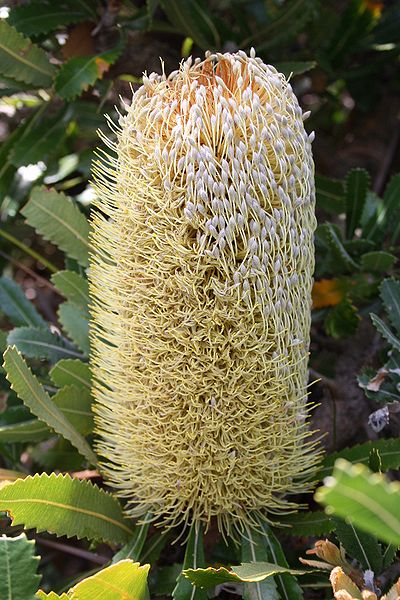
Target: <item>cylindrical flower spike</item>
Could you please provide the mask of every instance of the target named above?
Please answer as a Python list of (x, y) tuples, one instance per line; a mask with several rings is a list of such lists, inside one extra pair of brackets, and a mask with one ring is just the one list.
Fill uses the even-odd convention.
[(98, 161), (94, 169), (97, 193), (93, 217), (92, 254), (90, 273), (92, 302), (92, 358), (98, 450), (106, 479), (127, 502), (127, 512), (136, 517), (149, 510), (167, 526), (216, 517), (220, 530), (230, 533), (262, 515), (292, 510), (295, 506), (286, 495), (304, 491), (319, 454), (307, 427), (307, 373), (312, 275), (314, 266), (313, 237), (315, 226), (312, 139), (304, 130), (302, 112), (287, 80), (273, 68), (241, 51), (235, 54), (208, 54), (204, 61), (187, 59), (171, 76), (147, 76), (116, 128), (117, 144), (109, 143), (117, 157)]

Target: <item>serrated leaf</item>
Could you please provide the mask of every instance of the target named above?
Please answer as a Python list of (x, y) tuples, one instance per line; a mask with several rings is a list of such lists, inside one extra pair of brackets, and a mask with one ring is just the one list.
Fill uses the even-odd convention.
[(325, 480), (325, 485), (317, 490), (315, 496), (317, 501), (325, 505), (328, 514), (336, 514), (348, 519), (350, 515), (353, 524), (363, 530), (368, 532), (389, 543), (400, 545), (400, 517), (398, 508), (400, 504), (400, 484), (396, 482), (390, 482), (383, 475), (372, 473), (362, 464), (353, 465), (342, 458), (336, 461), (332, 476)]
[(207, 594), (203, 590), (192, 585), (186, 577), (186, 569), (197, 569), (205, 566), (202, 525), (199, 521), (194, 521), (191, 527), (186, 547), (182, 574), (178, 576), (176, 585), (173, 591), (172, 596), (173, 600), (207, 600)]
[(224, 567), (215, 568), (213, 567), (209, 567), (205, 569), (188, 569), (182, 572), (184, 576), (195, 585), (204, 589), (208, 589), (228, 582), (237, 583), (241, 582), (240, 578), (231, 570)]
[(274, 65), (278, 72), (283, 73), (287, 77), (294, 75), (302, 74), (311, 70), (315, 68), (317, 64), (316, 61), (290, 61), (288, 62), (279, 62), (274, 64)]
[(89, 334), (89, 318), (88, 314), (75, 304), (68, 302), (64, 302), (59, 307), (57, 312), (58, 318), (64, 331), (71, 340), (83, 351), (85, 355), (88, 355), (90, 351)]
[(382, 471), (386, 471), (392, 469), (398, 469), (400, 466), (400, 438), (393, 438), (389, 439), (382, 439), (374, 441), (370, 441), (363, 444), (356, 445), (350, 448), (346, 448), (338, 452), (333, 453), (324, 457), (323, 466), (317, 474), (317, 479), (322, 479), (331, 474), (334, 465), (337, 459), (342, 458), (355, 463), (361, 463), (368, 466), (370, 453), (374, 448), (378, 450), (381, 458)]
[(76, 259), (82, 266), (86, 267), (88, 262), (88, 243), (89, 225), (85, 217), (71, 199), (62, 193), (42, 187), (35, 187), (32, 192), (30, 199), (21, 211), (28, 223), (45, 239), (53, 243), (69, 256)]
[(98, 55), (72, 58), (61, 66), (55, 79), (55, 89), (61, 98), (68, 100), (72, 99), (79, 95), (90, 86), (103, 77), (103, 75), (117, 59), (121, 51), (121, 45), (114, 49)]
[(76, 430), (69, 421), (51, 399), (32, 372), (18, 351), (13, 347), (9, 347), (4, 354), (4, 367), (6, 371), (6, 376), (12, 387), (19, 397), (34, 415), (44, 422), (57, 433), (66, 439), (92, 464), (96, 464), (96, 457), (87, 442)]
[(124, 560), (112, 565), (108, 566), (92, 576), (87, 578), (80, 582), (69, 591), (71, 600), (115, 600), (149, 600), (147, 585), (147, 578), (150, 565), (140, 565), (130, 560)]
[(88, 364), (81, 361), (82, 360), (64, 359), (55, 364), (50, 371), (49, 374), (52, 380), (57, 387), (63, 387), (66, 385), (72, 385), (89, 389), (91, 388), (91, 377), (90, 368)]
[[(268, 561), (268, 557), (266, 549), (266, 541), (263, 537), (263, 533), (252, 530), (246, 526), (242, 535), (241, 546), (241, 559), (243, 563), (247, 563), (264, 561)], [(275, 579), (272, 577), (262, 582), (245, 583), (243, 595), (244, 600), (280, 600)]]
[(119, 561), (127, 559), (139, 560), (148, 532), (151, 520), (151, 514), (143, 516), (143, 521), (139, 520), (139, 522), (135, 525), (131, 539), (115, 554), (111, 562), (114, 564)]
[(329, 249), (338, 266), (343, 270), (346, 271), (358, 270), (359, 266), (351, 257), (346, 250), (335, 229), (331, 223), (326, 223), (319, 226), (317, 231), (320, 238), (322, 239)]
[(351, 169), (346, 177), (345, 184), (345, 189), (346, 195), (345, 199), (346, 207), (346, 236), (349, 240), (353, 236), (355, 229), (359, 226), (365, 203), (369, 182), (369, 175), (367, 171), (363, 169)]
[(327, 333), (336, 339), (342, 338), (354, 334), (358, 326), (360, 319), (356, 308), (352, 303), (349, 298), (344, 298), (341, 302), (334, 307), (328, 314), (324, 322)]
[(123, 516), (121, 507), (117, 499), (94, 484), (85, 480), (73, 479), (68, 475), (44, 473), (40, 475), (29, 476), (6, 486), (0, 490), (0, 510), (8, 512), (11, 516), (13, 525), (23, 525), (26, 529), (35, 528), (38, 532), (47, 531), (59, 536), (76, 537), (80, 539), (84, 538), (97, 541), (102, 540), (109, 543), (125, 543), (132, 532)]
[(267, 578), (277, 574), (290, 573), (293, 575), (302, 575), (312, 572), (310, 571), (292, 569), (265, 562), (258, 562), (254, 563), (244, 563), (239, 566), (234, 566), (229, 570), (224, 567), (217, 568), (209, 567), (205, 569), (188, 569), (183, 572), (185, 577), (199, 587), (206, 588), (211, 588), (226, 582), (241, 582), (245, 583), (250, 582), (258, 582), (263, 581)]
[(46, 424), (37, 419), (32, 419), (23, 422), (0, 426), (0, 442), (5, 443), (18, 442), (22, 443), (27, 442), (36, 442), (41, 441), (49, 437), (50, 432)]
[(345, 194), (344, 185), (342, 181), (318, 175), (316, 177), (316, 198), (317, 206), (332, 214), (339, 214), (345, 211)]
[(375, 327), (378, 331), (388, 342), (394, 349), (400, 351), (400, 341), (393, 333), (389, 328), (378, 316), (371, 312), (370, 314), (371, 319)]
[(22, 81), (35, 87), (47, 87), (51, 86), (53, 76), (55, 72), (55, 68), (51, 64), (48, 59), (45, 52), (26, 38), (8, 23), (6, 19), (0, 19), (0, 73), (17, 81)]
[(27, 298), (19, 285), (8, 277), (4, 276), (0, 278), (0, 308), (9, 318), (14, 325), (29, 326), (43, 328), (47, 328), (47, 324), (37, 311), (33, 304)]
[(70, 119), (71, 111), (66, 111), (64, 107), (57, 114), (50, 118), (44, 118), (33, 127), (26, 131), (14, 145), (10, 155), (10, 160), (13, 165), (17, 167), (25, 165), (34, 164), (47, 159), (50, 154), (54, 154), (61, 143), (66, 134), (66, 128), (67, 124)]
[(283, 532), (290, 535), (303, 536), (317, 536), (326, 535), (333, 530), (333, 524), (330, 518), (326, 515), (324, 511), (314, 511), (312, 512), (300, 512), (279, 517), (279, 525), (289, 525), (291, 528), (284, 528)]
[(36, 598), (40, 600), (70, 600), (71, 597), (65, 593), (63, 593), (59, 595), (53, 591), (47, 593), (42, 590), (38, 590), (36, 594)]
[(380, 295), (384, 304), (388, 316), (391, 323), (394, 327), (400, 336), (400, 281), (391, 279), (385, 279), (380, 286)]
[(67, 2), (63, 0), (57, 3), (51, 2), (47, 2), (42, 0), (39, 2), (32, 1), (28, 4), (12, 7), (8, 19), (10, 24), (23, 34), (28, 36), (41, 34), (50, 32), (63, 26), (78, 22), (90, 18), (90, 12), (86, 10), (84, 3)]
[(357, 529), (351, 522), (346, 522), (336, 517), (332, 519), (335, 526), (335, 535), (350, 557), (358, 560), (364, 569), (368, 569), (377, 573), (381, 573), (383, 560), (381, 546), (378, 542), (375, 536)]
[(32, 358), (45, 358), (52, 362), (55, 362), (65, 358), (83, 357), (78, 351), (68, 347), (59, 336), (47, 329), (38, 329), (30, 327), (20, 327), (12, 330), (8, 335), (7, 340), (9, 345), (14, 345), (25, 355)]
[(51, 276), (51, 281), (67, 300), (75, 304), (85, 310), (87, 309), (89, 302), (89, 288), (87, 280), (76, 272), (68, 270), (64, 270), (56, 273)]
[(363, 271), (370, 271), (374, 272), (383, 273), (389, 270), (394, 264), (397, 260), (397, 257), (387, 252), (383, 251), (373, 251), (365, 254), (361, 257), (361, 267)]
[(7, 537), (3, 535), (0, 538), (0, 598), (12, 600), (35, 600), (35, 594), (38, 588), (41, 577), (36, 573), (40, 558), (34, 555), (35, 545), (34, 541), (29, 541), (24, 533), (14, 537)]

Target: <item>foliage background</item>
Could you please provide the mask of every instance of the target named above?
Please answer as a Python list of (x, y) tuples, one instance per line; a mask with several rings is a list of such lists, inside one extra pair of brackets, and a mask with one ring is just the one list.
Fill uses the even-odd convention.
[[(83, 272), (87, 263), (87, 217), (91, 203), (90, 166), (99, 145), (96, 129), (108, 130), (104, 113), (116, 119), (120, 98), (128, 102), (144, 71), (160, 71), (160, 56), (166, 72), (176, 69), (183, 56), (202, 56), (205, 50), (232, 51), (256, 47), (257, 54), (289, 76), (303, 109), (312, 111), (306, 129), (316, 131), (314, 153), (316, 166), (318, 230), (311, 355), (311, 399), (320, 404), (313, 414), (313, 425), (324, 433), (323, 442), (328, 454), (322, 474), (329, 474), (338, 450), (349, 460), (365, 462), (373, 470), (397, 469), (400, 445), (398, 409), (400, 380), (398, 371), (400, 291), (397, 285), (400, 203), (399, 107), (400, 8), (398, 2), (290, 0), (120, 0), (32, 0), (1, 3), (0, 12), (0, 268), (2, 275), (0, 290), (0, 349), (12, 343), (24, 354), (48, 397), (71, 419), (57, 429), (46, 414), (39, 414), (15, 382), (12, 392), (3, 371), (0, 375), (0, 467), (5, 470), (1, 479), (10, 480), (10, 471), (26, 474), (58, 472), (78, 473), (78, 479), (100, 482), (97, 472), (90, 468), (91, 423), (89, 390), (83, 392), (70, 372), (66, 380), (53, 367), (64, 359), (83, 359), (78, 378), (88, 378), (87, 291)], [(66, 589), (94, 567), (109, 563), (119, 540), (102, 535), (85, 536), (114, 543), (93, 545), (59, 536), (79, 535), (75, 529), (39, 526), (24, 515), (19, 522), (27, 528), (46, 529), (59, 534), (30, 533), (42, 557), (39, 569), (44, 589)], [(296, 536), (276, 532), (291, 566), (299, 568), (298, 556), (321, 534), (330, 533), (362, 564), (347, 531), (320, 511), (289, 519)], [(184, 547), (166, 545), (166, 539), (153, 530), (140, 555), (141, 562), (158, 563), (149, 578), (152, 596), (170, 594), (184, 561)], [(234, 564), (240, 560), (234, 548), (225, 548), (214, 530), (205, 538), (206, 564)], [(319, 573), (302, 578), (304, 592), (292, 591), (292, 597), (331, 598), (326, 576)], [(395, 578), (386, 562), (378, 561), (384, 587)], [(366, 555), (386, 551), (375, 542), (365, 538)], [(4, 513), (3, 530), (13, 537), (17, 532)], [(8, 374), (19, 365), (18, 358), (9, 353)], [(68, 223), (79, 236), (66, 237), (61, 224)], [(263, 590), (264, 598), (279, 598), (278, 591)], [(303, 500), (314, 511), (318, 509), (312, 496)], [(231, 591), (221, 588), (219, 598), (235, 597)]]

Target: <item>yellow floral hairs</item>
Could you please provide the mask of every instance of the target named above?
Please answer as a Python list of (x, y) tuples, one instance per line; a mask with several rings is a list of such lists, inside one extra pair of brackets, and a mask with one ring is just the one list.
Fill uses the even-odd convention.
[(147, 76), (115, 128), (117, 143), (108, 143), (116, 155), (97, 162), (94, 169), (97, 197), (92, 223), (91, 293), (92, 299), (92, 358), (98, 450), (106, 480), (127, 503), (127, 512), (134, 517), (149, 511), (168, 526), (216, 517), (220, 530), (230, 533), (266, 513), (287, 512), (297, 506), (285, 496), (303, 491), (320, 453), (307, 427), (307, 373), (312, 275), (314, 266), (313, 233), (315, 228), (312, 138), (305, 132), (302, 112), (287, 80), (256, 56), (241, 51), (235, 54), (207, 54), (204, 61), (188, 59), (174, 74)]

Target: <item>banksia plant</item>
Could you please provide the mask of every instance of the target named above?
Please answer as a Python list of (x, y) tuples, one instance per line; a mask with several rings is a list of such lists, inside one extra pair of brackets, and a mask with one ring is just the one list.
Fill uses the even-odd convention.
[(305, 490), (320, 453), (307, 428), (307, 374), (312, 276), (314, 266), (313, 237), (315, 226), (312, 139), (305, 131), (302, 112), (289, 83), (274, 68), (241, 51), (236, 54), (208, 54), (204, 61), (187, 59), (171, 76), (147, 75), (115, 129), (117, 143), (107, 142), (114, 152), (95, 164), (96, 201), (92, 222), (91, 294), (92, 298), (92, 361), (99, 456), (105, 479), (126, 502), (128, 514), (135, 517), (149, 511), (167, 527), (215, 518), (221, 531), (229, 534), (271, 514), (292, 511), (297, 505), (289, 496)]

